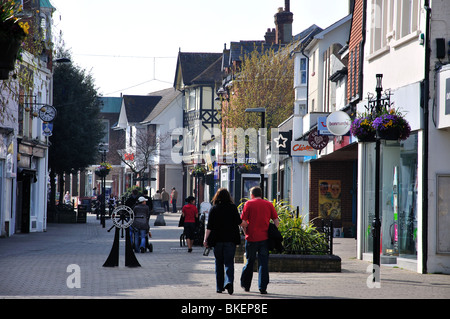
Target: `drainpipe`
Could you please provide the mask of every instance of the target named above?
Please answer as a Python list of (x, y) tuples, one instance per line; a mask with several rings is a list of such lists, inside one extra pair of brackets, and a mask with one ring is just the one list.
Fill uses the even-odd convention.
[(425, 47), (425, 63), (422, 104), (424, 117), (423, 142), (423, 169), (422, 180), (423, 184), (422, 201), (422, 245), (422, 272), (426, 274), (427, 272), (428, 236), (428, 163), (429, 141), (429, 97), (430, 91), (429, 87), (430, 83), (429, 79), (430, 65), (430, 29), (431, 9), (429, 0), (425, 0), (424, 4), (424, 8), (426, 12), (426, 16), (425, 39), (424, 43)]

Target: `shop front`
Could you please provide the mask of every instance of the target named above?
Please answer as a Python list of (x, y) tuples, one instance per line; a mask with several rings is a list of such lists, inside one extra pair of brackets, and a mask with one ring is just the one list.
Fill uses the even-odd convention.
[[(417, 250), (418, 220), (417, 216), (418, 180), (418, 133), (414, 132), (406, 141), (389, 141), (383, 140), (381, 144), (380, 171), (380, 208), (381, 234), (380, 255), (382, 264), (398, 264), (402, 262), (410, 265), (412, 270), (417, 270)], [(363, 260), (371, 260), (373, 252), (373, 238), (372, 234), (373, 228), (372, 223), (375, 216), (374, 208), (375, 190), (375, 143), (359, 143), (363, 154), (364, 175), (362, 179), (363, 183), (362, 232)]]

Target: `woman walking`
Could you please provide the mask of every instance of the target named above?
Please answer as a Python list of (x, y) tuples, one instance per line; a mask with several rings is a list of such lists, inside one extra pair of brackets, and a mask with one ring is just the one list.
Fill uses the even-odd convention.
[(182, 210), (182, 214), (184, 217), (184, 233), (186, 237), (188, 248), (188, 252), (191, 253), (194, 240), (194, 236), (195, 228), (196, 218), (198, 218), (198, 211), (195, 205), (195, 197), (189, 196), (186, 200), (187, 204), (183, 206)]
[(214, 247), (216, 282), (216, 292), (221, 293), (226, 289), (230, 295), (233, 293), (234, 272), (234, 258), (236, 247), (240, 242), (240, 238), (239, 227), (242, 223), (236, 206), (233, 202), (230, 194), (226, 188), (220, 188), (216, 193), (212, 200), (213, 207), (210, 210), (207, 229), (205, 233), (204, 242), (204, 247)]

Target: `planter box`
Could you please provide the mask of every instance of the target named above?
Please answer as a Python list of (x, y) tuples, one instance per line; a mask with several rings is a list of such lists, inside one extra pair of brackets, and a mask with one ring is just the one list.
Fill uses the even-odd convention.
[(57, 217), (57, 222), (60, 223), (77, 223), (77, 215), (75, 211), (71, 211), (73, 212), (58, 212), (56, 213)]
[[(272, 272), (341, 272), (341, 257), (334, 255), (304, 255), (282, 254), (270, 254), (269, 259), (269, 271)], [(245, 252), (245, 240), (241, 237), (241, 245), (236, 246), (235, 259), (235, 263), (246, 263)], [(257, 270), (257, 262), (255, 262), (254, 269), (255, 273)]]
[(269, 257), (269, 268), (270, 272), (341, 272), (341, 258), (337, 256), (333, 255), (299, 255), (271, 254)]
[[(269, 259), (269, 271), (272, 272), (341, 272), (341, 259), (339, 256), (331, 255), (299, 255), (277, 254), (270, 254)], [(246, 263), (245, 252), (243, 245), (236, 246), (235, 263)], [(254, 266), (254, 272), (257, 272), (257, 261)]]

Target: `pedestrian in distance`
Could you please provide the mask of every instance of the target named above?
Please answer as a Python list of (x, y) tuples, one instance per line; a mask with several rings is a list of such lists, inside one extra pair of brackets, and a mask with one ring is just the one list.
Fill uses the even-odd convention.
[(153, 197), (154, 200), (161, 200), (161, 191), (159, 190), (157, 190)]
[(139, 252), (143, 253), (146, 249), (146, 237), (149, 232), (150, 227), (149, 226), (149, 208), (146, 203), (146, 198), (142, 196), (138, 198), (138, 203), (133, 209), (134, 215), (134, 219), (132, 225), (133, 232), (134, 238), (134, 246), (135, 252)]
[(165, 210), (165, 212), (168, 212), (169, 210), (169, 198), (170, 196), (168, 192), (166, 192), (165, 188), (162, 188), (161, 196), (162, 204), (162, 205)]
[(178, 193), (175, 187), (173, 187), (171, 193), (170, 198), (171, 196), (171, 200), (172, 208), (173, 208), (172, 212), (175, 213), (177, 212), (176, 203), (177, 205), (177, 199)]
[(268, 262), (269, 258), (268, 231), (270, 220), (272, 220), (277, 228), (279, 224), (278, 215), (272, 203), (262, 198), (262, 192), (260, 187), (254, 187), (250, 189), (251, 199), (245, 203), (241, 217), (243, 221), (243, 225), (245, 236), (245, 248), (247, 261), (242, 271), (241, 278), (241, 287), (246, 291), (250, 290), (253, 273), (253, 267), (257, 257), (258, 259), (258, 285), (261, 294), (267, 294), (267, 286), (269, 282), (269, 275)]
[(184, 218), (184, 235), (185, 233), (188, 248), (188, 252), (191, 253), (194, 240), (195, 231), (196, 223), (196, 218), (198, 218), (198, 211), (195, 205), (195, 197), (189, 196), (186, 200), (187, 204), (183, 206), (182, 211), (182, 215)]
[(231, 296), (234, 290), (234, 258), (236, 249), (236, 245), (240, 244), (240, 234), (239, 227), (243, 224), (236, 206), (233, 202), (230, 194), (226, 188), (220, 188), (213, 197), (212, 202), (213, 205), (210, 211), (207, 228), (204, 239), (204, 246), (209, 248), (213, 247), (215, 259), (216, 289), (216, 293), (221, 293), (226, 289)]
[(64, 204), (71, 204), (71, 198), (69, 192), (70, 191), (66, 191), (65, 195), (64, 196)]

